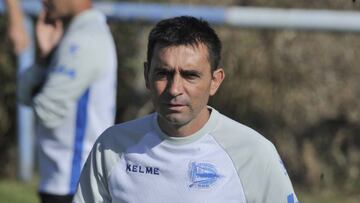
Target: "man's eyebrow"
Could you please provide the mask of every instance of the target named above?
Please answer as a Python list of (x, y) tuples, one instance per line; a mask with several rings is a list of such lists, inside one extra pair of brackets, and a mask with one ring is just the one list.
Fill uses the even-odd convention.
[(166, 69), (165, 66), (161, 65), (157, 65), (153, 67), (155, 68), (153, 69)]
[(171, 70), (170, 71), (167, 67), (166, 69), (166, 66), (155, 66), (154, 69), (154, 71), (165, 71), (170, 72)]
[(196, 70), (180, 70), (180, 73), (188, 74), (201, 75), (202, 75), (202, 73)]
[[(197, 75), (201, 76), (202, 74), (201, 72), (197, 70), (187, 69), (181, 69), (180, 72), (182, 74), (193, 75)], [(174, 69), (170, 69), (165, 66), (159, 65), (160, 66), (155, 66), (154, 69), (155, 72), (169, 72), (167, 73), (175, 72), (175, 70)]]

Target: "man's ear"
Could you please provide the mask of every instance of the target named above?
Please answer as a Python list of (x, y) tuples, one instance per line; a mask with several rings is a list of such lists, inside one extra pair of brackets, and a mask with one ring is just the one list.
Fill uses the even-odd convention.
[(148, 63), (146, 62), (144, 62), (144, 74), (145, 84), (147, 89), (150, 89), (149, 76), (149, 68), (150, 68)]
[(213, 71), (212, 75), (212, 79), (210, 89), (210, 96), (216, 95), (215, 94), (220, 86), (225, 77), (225, 73), (223, 69), (221, 68), (219, 68), (214, 71)]

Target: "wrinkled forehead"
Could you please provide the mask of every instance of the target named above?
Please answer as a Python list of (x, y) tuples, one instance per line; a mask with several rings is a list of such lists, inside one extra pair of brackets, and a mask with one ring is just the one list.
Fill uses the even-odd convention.
[(42, 0), (42, 2), (43, 6), (47, 7), (49, 6), (51, 7), (58, 6), (56, 7), (60, 6), (64, 7), (65, 6), (69, 6), (73, 4), (74, 2), (72, 1), (79, 1), (77, 0)]
[[(182, 50), (188, 50), (189, 54), (191, 54), (191, 51), (194, 55), (195, 53), (204, 56), (209, 62), (209, 57), (208, 48), (205, 44), (200, 42), (189, 44), (171, 44), (161, 42), (157, 43), (156, 43), (153, 49), (153, 53), (152, 60), (155, 58), (157, 58), (170, 50), (178, 49), (183, 48), (187, 48)], [(175, 54), (179, 52), (173, 52), (172, 50), (171, 54)]]

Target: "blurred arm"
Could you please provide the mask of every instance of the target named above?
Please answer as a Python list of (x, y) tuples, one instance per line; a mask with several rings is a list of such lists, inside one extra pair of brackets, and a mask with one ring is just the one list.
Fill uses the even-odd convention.
[(20, 53), (29, 45), (30, 41), (29, 36), (26, 32), (24, 22), (24, 16), (20, 7), (19, 1), (17, 0), (5, 0), (6, 6), (7, 4), (8, 14), (8, 35), (11, 41), (14, 50), (16, 54)]

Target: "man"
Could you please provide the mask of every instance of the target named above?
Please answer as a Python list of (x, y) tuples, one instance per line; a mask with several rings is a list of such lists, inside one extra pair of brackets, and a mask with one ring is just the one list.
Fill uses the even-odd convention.
[(74, 203), (91, 202), (167, 202), (246, 203), (270, 203), (295, 202), (296, 198), (290, 181), (275, 148), (270, 142), (253, 130), (226, 117), (207, 105), (209, 97), (215, 94), (225, 76), (223, 69), (219, 67), (221, 44), (213, 29), (205, 22), (192, 17), (183, 16), (165, 20), (158, 23), (149, 35), (147, 60), (144, 71), (146, 86), (150, 91), (156, 112), (146, 117), (114, 126), (105, 131), (96, 143), (83, 169), (77, 192), (74, 199)]
[(31, 68), (21, 76), (20, 91), (20, 97), (23, 102), (30, 105), (34, 108), (38, 121), (36, 132), (38, 140), (38, 152), (40, 176), (39, 194), (42, 202), (71, 202), (80, 174), (81, 169), (98, 135), (114, 123), (117, 68), (116, 53), (114, 43), (104, 15), (91, 8), (91, 0), (44, 0), (43, 5), (45, 10), (40, 16), (36, 27), (40, 59), (37, 65)]

